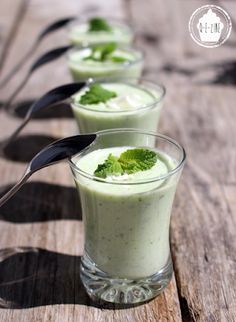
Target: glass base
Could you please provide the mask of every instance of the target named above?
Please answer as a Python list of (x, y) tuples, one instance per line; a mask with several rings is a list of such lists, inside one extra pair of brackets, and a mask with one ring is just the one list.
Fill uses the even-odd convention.
[(147, 301), (155, 297), (161, 293), (169, 283), (171, 279), (173, 271), (172, 261), (170, 256), (166, 266), (152, 276), (136, 280), (113, 278), (97, 268), (96, 266), (87, 255), (83, 255), (81, 262), (81, 272), (80, 270), (81, 279), (86, 290), (91, 299), (95, 301), (103, 301), (120, 304), (133, 304)]

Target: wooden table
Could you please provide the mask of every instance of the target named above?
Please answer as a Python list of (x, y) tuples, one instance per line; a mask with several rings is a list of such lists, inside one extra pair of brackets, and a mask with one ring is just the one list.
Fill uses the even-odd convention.
[[(16, 61), (25, 53), (35, 36), (46, 24), (59, 17), (90, 12), (100, 15), (111, 15), (132, 23), (137, 34), (136, 44), (144, 49), (146, 56), (145, 77), (151, 80), (164, 83), (168, 89), (159, 131), (174, 138), (185, 146), (188, 158), (175, 200), (171, 228), (171, 243), (175, 274), (170, 285), (163, 294), (147, 304), (132, 308), (118, 310), (111, 306), (100, 308), (90, 301), (84, 291), (79, 278), (79, 264), (83, 246), (83, 230), (77, 197), (72, 179), (67, 164), (62, 164), (41, 171), (33, 176), (32, 180), (8, 203), (0, 209), (0, 322), (73, 321), (135, 322), (154, 321), (200, 321), (204, 322), (223, 321), (236, 321), (236, 293), (235, 289), (236, 271), (236, 111), (235, 105), (236, 99), (236, 45), (235, 24), (229, 40), (221, 48), (207, 49), (196, 45), (191, 39), (188, 32), (188, 20), (193, 11), (206, 2), (187, 0), (126, 0), (99, 1), (57, 0), (0, 0), (0, 56), (1, 78), (5, 75)], [(19, 178), (25, 168), (27, 161), (43, 146), (55, 139), (76, 133), (76, 126), (68, 108), (54, 109), (31, 122), (16, 142), (11, 145), (0, 159), (0, 179), (1, 191), (5, 190)], [(17, 99), (18, 106), (14, 115), (0, 110), (0, 126), (1, 140), (8, 136), (21, 120), (28, 103), (53, 87), (71, 81), (63, 58), (37, 71)], [(33, 59), (46, 50), (67, 43), (65, 32), (61, 31), (46, 38), (21, 72), (1, 92), (1, 101), (4, 102), (23, 77)], [(210, 1), (222, 5), (236, 20), (236, 6), (235, 1)]]

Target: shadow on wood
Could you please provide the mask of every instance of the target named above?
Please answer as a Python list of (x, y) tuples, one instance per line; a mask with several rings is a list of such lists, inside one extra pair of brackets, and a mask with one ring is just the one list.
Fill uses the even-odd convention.
[[(192, 77), (205, 71), (206, 70), (210, 70), (214, 72), (214, 76), (211, 77), (211, 79), (206, 79), (205, 83), (208, 84), (219, 84), (225, 86), (231, 85), (236, 86), (236, 61), (226, 61), (224, 62), (216, 63), (205, 65), (203, 65), (197, 68), (187, 69), (189, 68), (179, 67), (170, 63), (165, 64), (161, 69), (161, 71), (169, 74), (174, 73), (182, 74), (183, 75), (187, 77)], [(150, 70), (146, 70), (147, 73)]]
[(26, 136), (21, 136), (17, 138), (12, 142), (4, 148), (2, 157), (12, 161), (28, 163), (40, 150), (54, 141), (60, 139), (51, 136), (41, 135), (24, 135)]
[[(76, 189), (72, 187), (67, 187), (60, 185), (38, 182), (29, 182), (24, 185), (21, 190), (18, 191), (15, 196), (0, 208), (0, 220), (17, 223), (26, 223), (39, 222), (64, 219), (69, 220), (82, 220), (81, 207), (78, 194)], [(0, 188), (0, 195), (2, 195), (13, 186), (4, 186)]]
[(91, 300), (86, 293), (82, 284), (79, 273), (81, 257), (63, 254), (54, 252), (39, 248), (29, 247), (15, 247), (15, 248), (0, 249), (0, 308), (5, 309), (20, 309), (29, 308), (47, 305), (64, 304), (78, 304), (114, 310), (115, 309), (126, 309), (130, 307), (136, 307), (141, 304), (129, 305), (119, 305), (110, 303), (96, 303)]
[(139, 34), (140, 39), (141, 39), (147, 43), (147, 44), (154, 45), (158, 45), (160, 41), (160, 37), (155, 33), (157, 32), (152, 33), (148, 32), (143, 32)]
[(80, 262), (80, 256), (72, 256), (54, 252), (38, 248), (10, 248), (0, 250), (0, 308), (8, 308), (17, 309), (35, 307), (44, 305), (61, 304), (78, 304), (91, 305), (80, 280), (79, 272)]
[[(34, 119), (38, 119), (38, 120), (42, 119), (65, 118), (73, 118), (73, 114), (69, 105), (69, 104), (62, 103), (54, 106), (52, 106), (39, 113), (32, 118)], [(20, 118), (24, 118), (29, 108), (34, 102), (36, 100), (29, 100), (25, 101), (21, 101), (17, 102), (11, 106), (10, 110), (8, 111), (10, 115)], [(2, 101), (0, 105), (1, 107), (4, 103)]]
[(230, 85), (236, 86), (236, 61), (225, 61), (227, 62), (223, 63), (218, 74), (216, 76), (210, 83), (213, 84), (220, 84), (225, 86)]

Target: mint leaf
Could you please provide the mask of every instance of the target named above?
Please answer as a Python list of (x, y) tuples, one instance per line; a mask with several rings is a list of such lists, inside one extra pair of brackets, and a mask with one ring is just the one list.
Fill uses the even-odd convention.
[(118, 158), (114, 156), (111, 154), (110, 153), (108, 157), (103, 164), (99, 164), (97, 168), (94, 173), (97, 177), (105, 178), (109, 175), (119, 174), (123, 173), (123, 171), (121, 165), (118, 161)]
[(83, 58), (83, 60), (91, 60), (101, 62), (105, 61), (109, 61), (109, 60), (116, 63), (122, 63), (130, 60), (124, 57), (116, 55), (113, 55), (113, 54), (117, 48), (117, 44), (113, 42), (112, 43), (96, 45), (97, 46), (93, 46), (91, 54), (88, 56)]
[(135, 173), (139, 171), (145, 171), (152, 168), (155, 164), (157, 160), (157, 155), (154, 151), (147, 149), (138, 148), (136, 149), (130, 149), (122, 153), (119, 158), (114, 156), (110, 154), (103, 164), (99, 164), (97, 168), (94, 173), (94, 175), (103, 178), (105, 178), (110, 175), (115, 175), (130, 174)]
[(122, 63), (127, 61), (131, 61), (130, 60), (121, 56), (112, 56), (111, 59), (112, 61), (118, 63)]
[(154, 151), (146, 149), (131, 149), (124, 152), (120, 155), (119, 161), (121, 164), (124, 171), (129, 174), (134, 173), (140, 171), (144, 171), (149, 169), (153, 167), (157, 160), (157, 155)]
[(102, 45), (101, 44), (99, 48), (98, 49), (100, 50), (101, 56), (101, 60), (103, 61), (107, 59), (107, 57), (115, 51), (117, 47), (117, 44), (115, 43), (107, 43), (109, 44)]
[(97, 45), (92, 48), (92, 53), (88, 56), (83, 59), (86, 60), (91, 60), (98, 61), (100, 62), (105, 61), (111, 58), (111, 54), (116, 50), (117, 46), (117, 44), (115, 43), (107, 43), (109, 44)]
[(96, 84), (92, 84), (87, 92), (80, 97), (79, 103), (83, 105), (96, 104), (101, 102), (105, 102), (112, 98), (117, 96), (118, 95), (114, 92), (106, 89), (99, 84), (95, 83)]
[(105, 31), (110, 32), (112, 31), (112, 29), (111, 27), (105, 19), (97, 17), (95, 17), (89, 20), (89, 32)]

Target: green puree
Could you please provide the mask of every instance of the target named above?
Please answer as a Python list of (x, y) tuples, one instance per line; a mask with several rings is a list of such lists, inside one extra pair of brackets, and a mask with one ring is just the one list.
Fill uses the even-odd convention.
[(81, 23), (81, 22), (72, 25), (69, 31), (69, 37), (70, 41), (74, 44), (91, 44), (104, 43), (115, 42), (124, 45), (130, 44), (133, 39), (133, 33), (127, 26), (110, 22), (103, 18), (99, 17), (93, 17), (86, 23)]
[[(123, 278), (136, 279), (150, 276), (162, 269), (167, 262), (169, 255), (169, 223), (172, 204), (176, 186), (176, 180), (172, 180), (172, 177), (147, 183), (137, 184), (142, 180), (150, 180), (167, 174), (176, 167), (176, 161), (160, 151), (150, 150), (156, 157), (156, 161), (152, 160), (152, 166), (148, 169), (129, 174), (115, 175), (109, 174), (104, 180), (108, 183), (100, 182), (79, 174), (76, 184), (79, 189), (85, 223), (85, 250), (88, 255), (98, 266), (102, 270), (112, 276)], [(104, 164), (110, 155), (119, 159), (128, 150), (135, 149), (131, 147), (114, 147), (93, 151), (82, 157), (76, 163), (77, 167), (85, 173), (93, 175), (99, 164)], [(145, 147), (140, 150), (146, 151)]]
[(140, 85), (124, 83), (102, 83), (99, 85), (110, 93), (102, 94), (102, 101), (101, 98), (101, 93), (93, 90), (91, 95), (89, 94), (90, 90), (88, 86), (73, 96), (72, 110), (77, 121), (81, 133), (86, 133), (113, 128), (138, 128), (152, 131), (156, 131), (162, 104), (161, 102), (157, 102), (161, 95), (161, 93)]
[(86, 80), (89, 78), (121, 77), (140, 77), (143, 65), (143, 60), (141, 52), (135, 49), (131, 48), (119, 47), (114, 43), (109, 43), (107, 44), (92, 46), (85, 48), (81, 48), (72, 50), (68, 55), (68, 66), (75, 81), (79, 81)]
[[(159, 100), (161, 93), (140, 85), (117, 82), (118, 83), (101, 83), (96, 85), (96, 89), (91, 91), (91, 87), (87, 87), (83, 89), (75, 95), (73, 97), (72, 109), (79, 126), (80, 132), (85, 133), (94, 132), (111, 128), (137, 128), (155, 131), (157, 126), (162, 105), (162, 103), (155, 103)], [(101, 86), (103, 91), (97, 90), (97, 85)], [(107, 91), (104, 96), (104, 90)]]

